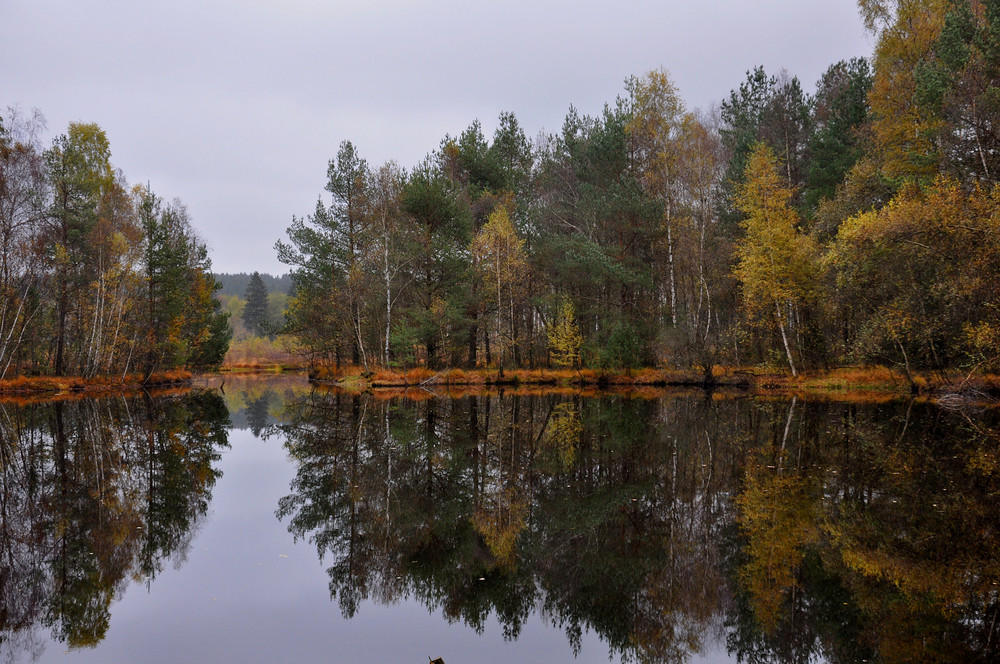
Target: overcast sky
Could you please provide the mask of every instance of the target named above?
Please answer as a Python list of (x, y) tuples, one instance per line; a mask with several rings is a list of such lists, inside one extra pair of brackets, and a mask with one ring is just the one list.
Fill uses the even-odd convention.
[(294, 216), (310, 213), (323, 190), (327, 163), (343, 139), (352, 140), (372, 167), (390, 159), (411, 168), (447, 134), (456, 135), (478, 117), (488, 138), (501, 111), (513, 111), (529, 136), (559, 129), (569, 105), (593, 115), (621, 92), (624, 78), (666, 66), (690, 109), (718, 102), (744, 79), (746, 70), (761, 63), (771, 74), (785, 68), (811, 92), (825, 68), (838, 60), (871, 54), (872, 45), (852, 0), (703, 0), (699, 2), (622, 0), (494, 1), (283, 0), (279, 2), (236, 0), (176, 0), (169, 2), (66, 0), (0, 0), (0, 113), (9, 105), (41, 109), (48, 121), (47, 142), (73, 121), (98, 122), (110, 139), (113, 163), (134, 183), (149, 181), (160, 197), (181, 197), (210, 249), (216, 272), (285, 272), (272, 250)]

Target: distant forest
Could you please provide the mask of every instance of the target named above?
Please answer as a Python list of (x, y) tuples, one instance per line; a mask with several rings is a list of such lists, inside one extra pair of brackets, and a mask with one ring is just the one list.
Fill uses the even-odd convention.
[(627, 79), (622, 94), (592, 118), (570, 108), (560, 131), (530, 141), (513, 113), (502, 113), (492, 138), (475, 121), (458, 135), (447, 135), (416, 169), (405, 170), (393, 162), (371, 167), (349, 140), (329, 162), (327, 192), (310, 215), (295, 219), (276, 248), (296, 286), (285, 324), (319, 364), (525, 367), (547, 365), (625, 367), (660, 364), (711, 371), (716, 364), (784, 367), (789, 372), (847, 364), (884, 363), (905, 371), (1000, 370), (1000, 43), (1000, 4), (975, 2), (889, 3), (861, 0), (862, 17), (876, 39), (874, 57), (833, 63), (809, 91), (795, 76), (754, 67), (714, 112), (690, 111), (665, 69)]
[[(219, 295), (245, 297), (251, 274), (241, 272), (239, 273), (215, 273), (214, 276), (217, 282), (221, 287), (216, 293)], [(268, 293), (279, 293), (288, 294), (292, 285), (291, 274), (285, 274), (276, 277), (265, 273), (260, 273), (260, 277), (267, 289)]]

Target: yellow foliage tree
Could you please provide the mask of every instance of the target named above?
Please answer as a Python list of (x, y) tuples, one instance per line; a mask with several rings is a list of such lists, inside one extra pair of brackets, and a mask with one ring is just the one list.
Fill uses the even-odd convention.
[(743, 223), (746, 235), (738, 250), (739, 261), (735, 273), (742, 287), (743, 308), (753, 322), (773, 322), (779, 330), (785, 354), (793, 376), (797, 376), (790, 340), (790, 329), (798, 318), (799, 308), (814, 297), (817, 248), (811, 238), (797, 231), (798, 217), (790, 205), (792, 193), (778, 173), (776, 158), (770, 147), (763, 143), (758, 145), (750, 157), (746, 171), (745, 184), (738, 193), (737, 206), (745, 216)]
[(502, 376), (506, 349), (516, 344), (514, 319), (516, 306), (523, 293), (523, 287), (528, 271), (528, 266), (523, 239), (519, 238), (512, 222), (506, 205), (500, 205), (490, 214), (486, 223), (473, 240), (472, 251), (486, 290), (496, 303), (495, 331), (499, 349), (499, 368)]
[(575, 311), (572, 303), (568, 298), (563, 300), (556, 318), (553, 324), (548, 331), (548, 342), (550, 350), (552, 363), (560, 367), (573, 367), (578, 365), (580, 360), (580, 349), (584, 340), (575, 321)]
[(663, 208), (663, 225), (670, 295), (671, 322), (675, 327), (678, 321), (677, 306), (677, 278), (675, 265), (676, 221), (678, 202), (678, 135), (685, 116), (684, 104), (667, 71), (662, 68), (645, 73), (642, 78), (629, 80), (629, 84), (634, 102), (631, 119), (627, 128), (636, 157), (642, 165), (640, 178), (649, 193), (661, 201)]
[(943, 367), (961, 364), (993, 370), (1000, 366), (1000, 296), (995, 285), (1000, 282), (1000, 189), (965, 191), (956, 181), (941, 177), (928, 187), (907, 186), (885, 207), (849, 218), (841, 227), (827, 260), (836, 277), (842, 316), (856, 321), (853, 342), (855, 355), (862, 360), (897, 358), (912, 380), (911, 370), (922, 367)]
[(896, 180), (929, 179), (936, 171), (938, 157), (932, 137), (941, 120), (925, 113), (916, 102), (917, 83), (914, 73), (923, 59), (928, 55), (940, 33), (949, 3), (944, 0), (907, 0), (891, 3), (880, 0), (861, 0), (859, 4), (866, 22), (878, 35), (874, 58), (875, 77), (869, 98), (872, 106), (872, 137), (876, 153), (880, 156), (885, 174)]

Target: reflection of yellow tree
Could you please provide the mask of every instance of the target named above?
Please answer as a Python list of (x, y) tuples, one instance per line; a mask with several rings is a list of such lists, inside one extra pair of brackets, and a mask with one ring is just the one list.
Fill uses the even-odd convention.
[(746, 551), (749, 560), (740, 568), (739, 580), (749, 594), (756, 618), (765, 631), (771, 632), (776, 628), (782, 613), (782, 605), (797, 586), (796, 574), (803, 560), (806, 547), (818, 542), (820, 533), (817, 522), (817, 506), (803, 476), (785, 475), (752, 469), (747, 474), (744, 492), (737, 500), (740, 524), (748, 540)]
[(554, 407), (551, 418), (546, 431), (546, 440), (553, 451), (558, 455), (559, 461), (563, 470), (568, 470), (572, 468), (577, 458), (577, 453), (583, 430), (579, 413), (572, 402), (563, 402)]
[[(936, 431), (922, 441), (919, 430), (905, 442), (873, 449), (873, 461), (881, 471), (878, 493), (864, 505), (850, 505), (824, 527), (843, 577), (860, 609), (870, 618), (871, 640), (877, 643), (882, 662), (936, 661), (941, 662), (992, 661), (996, 658), (995, 633), (997, 622), (997, 581), (1000, 577), (1000, 562), (997, 558), (996, 501), (998, 494), (997, 431), (978, 425), (964, 429), (958, 425), (959, 444), (948, 447), (949, 437)], [(959, 493), (949, 487), (964, 487)]]
[(520, 534), (525, 527), (528, 503), (515, 487), (508, 486), (498, 492), (483, 505), (476, 509), (472, 519), (475, 529), (483, 538), (491, 553), (500, 567), (506, 569), (511, 569), (515, 567), (514, 549)]
[(526, 466), (518, 451), (527, 449), (525, 434), (530, 435), (530, 427), (525, 427), (517, 400), (506, 400), (500, 398), (496, 407), (489, 410), (486, 438), (488, 444), (486, 457), (489, 461), (484, 469), (484, 476), (481, 493), (471, 519), (474, 529), (483, 539), (500, 569), (511, 570), (516, 567), (515, 550), (519, 536), (526, 526), (528, 510), (528, 499), (521, 488), (527, 485)]

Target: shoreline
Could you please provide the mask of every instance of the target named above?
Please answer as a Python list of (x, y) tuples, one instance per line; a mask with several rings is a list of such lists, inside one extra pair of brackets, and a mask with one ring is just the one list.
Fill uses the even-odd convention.
[(168, 389), (191, 386), (194, 375), (191, 371), (177, 370), (154, 374), (148, 379), (144, 380), (140, 374), (132, 374), (121, 377), (112, 377), (102, 376), (87, 378), (76, 376), (20, 376), (9, 379), (0, 380), (0, 398), (46, 397), (73, 396), (92, 396), (104, 394), (113, 394), (150, 389)]
[[(458, 395), (482, 391), (568, 391), (576, 393), (639, 392), (651, 395), (660, 390), (696, 390), (768, 397), (805, 397), (851, 401), (886, 400), (915, 397), (935, 401), (945, 406), (996, 405), (1000, 402), (1000, 376), (984, 375), (980, 376), (925, 374), (915, 376), (915, 391), (902, 374), (883, 367), (846, 367), (825, 371), (804, 372), (798, 376), (756, 368), (715, 367), (712, 381), (706, 381), (702, 372), (648, 368), (631, 370), (561, 369), (530, 369), (508, 370), (502, 375), (495, 369), (444, 369), (435, 371), (420, 367), (405, 371), (379, 370), (366, 373), (359, 367), (305, 369), (285, 366), (222, 368), (197, 375), (198, 379), (209, 376), (228, 377), (255, 376), (304, 375), (310, 384), (356, 392), (407, 393), (417, 390), (430, 394), (441, 392)], [(101, 396), (148, 390), (186, 388), (195, 385), (196, 375), (189, 371), (172, 371), (154, 375), (145, 382), (139, 374), (116, 378), (100, 377), (93, 378), (42, 376), (21, 377), (0, 381), (0, 400), (43, 399)]]
[(501, 388), (534, 387), (603, 389), (682, 388), (708, 390), (733, 390), (753, 395), (774, 396), (812, 395), (848, 399), (921, 397), (972, 403), (995, 403), (1000, 401), (1000, 377), (987, 375), (972, 377), (957, 373), (950, 375), (918, 374), (912, 386), (904, 376), (885, 367), (846, 367), (824, 371), (803, 372), (798, 376), (756, 368), (715, 367), (711, 381), (706, 380), (702, 372), (666, 369), (604, 370), (587, 369), (573, 370), (527, 369), (505, 371), (502, 377), (496, 369), (482, 370), (444, 369), (437, 371), (419, 368), (403, 372), (380, 370), (366, 373), (358, 367), (350, 367), (337, 371), (326, 367), (309, 371), (309, 382), (337, 386), (351, 391), (392, 390), (435, 387), (454, 388)]

